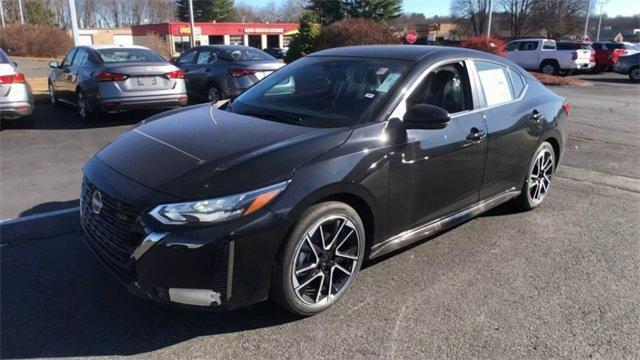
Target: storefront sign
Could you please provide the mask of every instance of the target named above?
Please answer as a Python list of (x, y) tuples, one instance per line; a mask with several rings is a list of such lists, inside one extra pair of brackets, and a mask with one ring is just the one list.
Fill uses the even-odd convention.
[[(187, 35), (191, 34), (191, 31), (190, 26), (186, 25), (188, 26), (182, 26), (178, 29), (178, 33), (182, 35)], [(196, 36), (200, 36), (202, 33), (202, 31), (200, 27), (194, 27), (194, 35)]]
[(243, 32), (246, 34), (279, 34), (284, 33), (284, 29), (282, 28), (245, 28)]

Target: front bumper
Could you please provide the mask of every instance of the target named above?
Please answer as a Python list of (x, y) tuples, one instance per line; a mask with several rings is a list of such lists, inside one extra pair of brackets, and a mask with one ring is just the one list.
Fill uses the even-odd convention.
[[(126, 199), (111, 197), (121, 192), (111, 188), (115, 175), (108, 177), (111, 185), (101, 184), (106, 177), (92, 177), (106, 170), (102, 168), (95, 172), (96, 165), (85, 168), (88, 178), (83, 186), (81, 206), (81, 222), (86, 241), (99, 259), (110, 271), (131, 293), (151, 300), (211, 310), (226, 310), (244, 306), (264, 300), (268, 297), (273, 267), (280, 245), (292, 225), (291, 221), (267, 211), (252, 217), (235, 222), (216, 226), (179, 229), (167, 229), (158, 224), (146, 214), (147, 206), (129, 206)], [(103, 207), (98, 215), (93, 210), (93, 194), (96, 190), (101, 192)], [(118, 228), (128, 228), (129, 232), (122, 238), (118, 239)], [(130, 225), (120, 226), (117, 219), (127, 218)]]
[(114, 98), (100, 98), (98, 101), (98, 105), (103, 111), (110, 112), (118, 112), (132, 110), (168, 109), (186, 106), (188, 102), (188, 98), (185, 92), (184, 94), (153, 96), (122, 97)]

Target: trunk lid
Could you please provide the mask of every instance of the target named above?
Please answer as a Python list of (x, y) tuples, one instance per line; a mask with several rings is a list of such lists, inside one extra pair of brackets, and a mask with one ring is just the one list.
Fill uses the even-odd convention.
[(121, 89), (126, 92), (131, 92), (167, 90), (173, 88), (175, 84), (175, 79), (168, 78), (167, 74), (180, 69), (168, 63), (139, 63), (116, 63), (104, 65), (104, 71), (116, 74), (123, 74), (128, 76), (125, 79), (116, 81)]

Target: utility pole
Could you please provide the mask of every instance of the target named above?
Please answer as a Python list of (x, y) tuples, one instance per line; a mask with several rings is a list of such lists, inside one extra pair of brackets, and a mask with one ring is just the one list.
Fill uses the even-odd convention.
[(487, 35), (487, 39), (489, 39), (491, 35), (491, 27), (492, 19), (493, 5), (493, 1), (491, 0), (489, 0), (489, 11), (488, 22)]
[(583, 39), (584, 40), (587, 38), (588, 34), (588, 25), (589, 21), (590, 13), (591, 0), (588, 0), (587, 3), (587, 11), (585, 25)]
[(3, 4), (2, 0), (0, 0), (0, 16), (2, 21), (2, 25), (3, 29), (5, 27), (5, 23), (4, 14)]
[(21, 18), (21, 24), (24, 24), (24, 17), (23, 12), (22, 1), (20, 0), (18, 0), (19, 8), (20, 20)]
[(193, 7), (192, 0), (188, 0), (189, 10), (190, 30), (190, 46), (191, 48), (195, 47), (195, 43), (194, 22)]
[(603, 9), (604, 5), (605, 5), (611, 0), (599, 0), (600, 8), (599, 20), (598, 24), (597, 37), (596, 41), (599, 41), (601, 26)]
[(75, 47), (80, 45), (80, 43), (78, 27), (76, 11), (75, 4), (75, 0), (68, 0), (70, 13), (71, 26), (72, 30), (72, 35)]

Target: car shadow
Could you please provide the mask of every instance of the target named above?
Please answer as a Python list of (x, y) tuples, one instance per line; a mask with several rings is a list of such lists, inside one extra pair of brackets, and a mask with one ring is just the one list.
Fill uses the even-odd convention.
[(601, 83), (622, 84), (633, 84), (633, 82), (627, 77), (615, 77), (599, 78), (585, 77), (581, 77), (582, 80), (584, 80), (596, 83)]
[(47, 239), (9, 243), (1, 246), (1, 317), (2, 321), (0, 348), (3, 358), (43, 358), (141, 354), (166, 347), (201, 336), (227, 333), (272, 326), (298, 319), (273, 304), (266, 302), (235, 311), (221, 313), (190, 310), (155, 303), (132, 296), (100, 265), (79, 234), (74, 233)]

